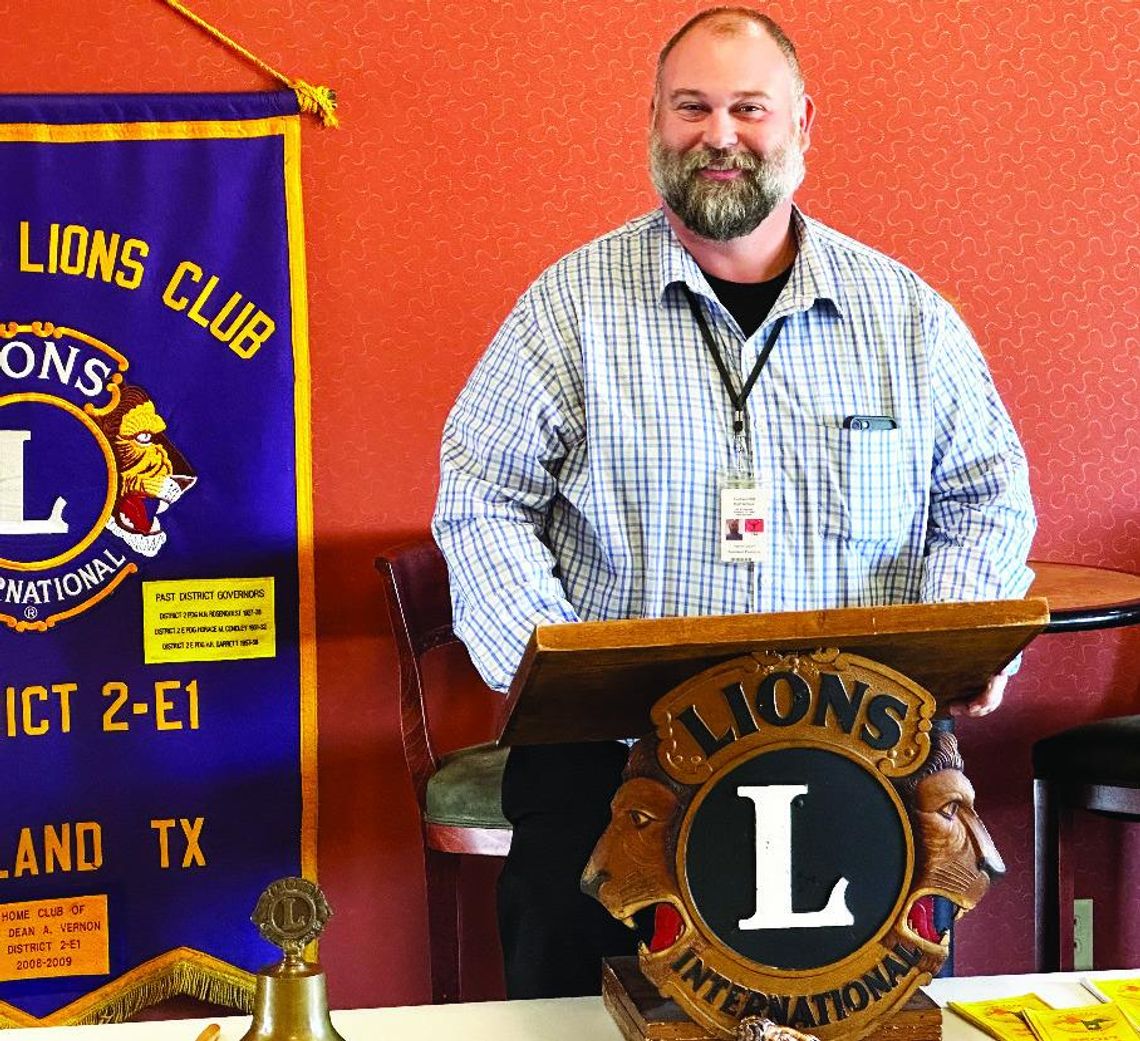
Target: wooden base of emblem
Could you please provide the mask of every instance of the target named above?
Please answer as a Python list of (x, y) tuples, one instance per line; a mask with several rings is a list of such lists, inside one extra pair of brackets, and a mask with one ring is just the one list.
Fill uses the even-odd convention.
[[(606, 959), (603, 965), (602, 1001), (627, 1041), (712, 1041), (713, 1037), (704, 1027), (692, 1021), (673, 1000), (662, 998), (641, 973), (636, 956)], [(942, 1027), (941, 1010), (934, 1001), (921, 992), (916, 992), (898, 1012), (876, 1026), (866, 1041), (941, 1041)]]

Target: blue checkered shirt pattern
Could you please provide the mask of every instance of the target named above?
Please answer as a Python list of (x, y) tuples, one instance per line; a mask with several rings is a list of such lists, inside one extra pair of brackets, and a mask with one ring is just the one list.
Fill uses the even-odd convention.
[[(507, 689), (535, 625), (567, 621), (784, 611), (895, 603), (1013, 598), (1024, 594), (1033, 576), (1025, 563), (1035, 524), (1024, 453), (972, 335), (950, 305), (906, 267), (796, 211), (792, 219), (799, 247), (790, 278), (763, 326), (746, 339), (659, 211), (643, 216), (557, 261), (524, 293), (472, 374), (446, 422), (441, 450), (441, 484), (432, 528), (450, 568), (455, 627), (484, 679), (495, 689)], [(773, 478), (770, 563), (720, 563), (718, 477), (734, 467), (732, 405), (684, 297), (683, 284), (696, 295), (738, 390), (742, 386), (775, 319), (788, 316), (783, 331), (747, 403), (747, 437), (751, 466)], [(898, 425), (892, 430), (845, 430), (844, 418), (853, 415), (890, 416)]]

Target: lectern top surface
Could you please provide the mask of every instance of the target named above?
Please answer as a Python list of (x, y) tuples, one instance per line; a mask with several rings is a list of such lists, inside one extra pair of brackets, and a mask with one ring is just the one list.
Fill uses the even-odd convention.
[(504, 707), (501, 744), (522, 744), (636, 737), (650, 729), (649, 710), (659, 696), (703, 670), (734, 657), (758, 651), (789, 651), (834, 648), (870, 658), (895, 669), (927, 688), (941, 703), (980, 692), (988, 677), (1001, 670), (1049, 621), (1048, 605), (1042, 598), (1022, 600), (860, 607), (801, 612), (571, 623), (536, 628)]

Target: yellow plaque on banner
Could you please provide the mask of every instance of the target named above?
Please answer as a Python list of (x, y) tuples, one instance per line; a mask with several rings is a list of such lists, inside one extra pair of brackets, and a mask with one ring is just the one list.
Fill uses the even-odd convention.
[(0, 981), (8, 981), (66, 976), (105, 974), (109, 973), (107, 897), (99, 895), (0, 904), (0, 924), (4, 941), (0, 948)]
[(218, 578), (143, 582), (144, 657), (146, 664), (271, 658), (276, 656), (274, 581), (272, 577), (259, 578)]

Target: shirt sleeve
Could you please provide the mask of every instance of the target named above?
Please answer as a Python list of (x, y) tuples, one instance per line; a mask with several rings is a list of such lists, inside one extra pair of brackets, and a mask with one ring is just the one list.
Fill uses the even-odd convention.
[(448, 563), (456, 634), (465, 644), (476, 667), (489, 687), (505, 692), (513, 678), (536, 625), (579, 620), (556, 574), (556, 561), (545, 540), (548, 510), (558, 491), (558, 471), (569, 450), (585, 438), (576, 366), (533, 287), (519, 302), (477, 366), (449, 416), (442, 436), (440, 489), (433, 521), (433, 533)]
[(979, 348), (953, 308), (940, 299), (931, 318), (931, 386), (934, 404), (935, 432), (930, 505), (921, 596), (923, 602), (1008, 599), (1023, 596), (1034, 577), (1026, 562), (1036, 526), (1025, 454)]

